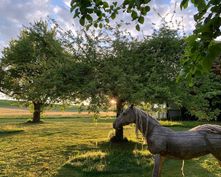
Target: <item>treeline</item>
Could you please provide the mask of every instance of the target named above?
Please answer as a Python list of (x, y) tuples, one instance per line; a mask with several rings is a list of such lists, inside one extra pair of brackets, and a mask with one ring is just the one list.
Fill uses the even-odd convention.
[(109, 107), (110, 100), (116, 100), (117, 115), (120, 113), (124, 105), (132, 103), (138, 105), (146, 103), (157, 104), (174, 105), (180, 109), (185, 111), (183, 115), (193, 116), (197, 119), (215, 120), (220, 119), (221, 106), (221, 75), (214, 70), (206, 75), (200, 76), (195, 75), (191, 80), (186, 80), (182, 73), (184, 66), (187, 68), (189, 63), (185, 63), (187, 57), (191, 50), (184, 50), (185, 44), (185, 37), (180, 36), (177, 30), (172, 30), (163, 24), (159, 30), (155, 30), (150, 36), (146, 36), (141, 40), (132, 37), (128, 32), (120, 30), (120, 24), (115, 28), (108, 26), (99, 30), (80, 31), (76, 34), (70, 31), (64, 31), (57, 24), (52, 27), (46, 21), (39, 21), (23, 29), (17, 39), (11, 41), (8, 46), (4, 48), (0, 62), (0, 91), (13, 98), (31, 103), (34, 105), (33, 122), (39, 122), (43, 107), (58, 102), (70, 102), (87, 103), (89, 109), (95, 112)]

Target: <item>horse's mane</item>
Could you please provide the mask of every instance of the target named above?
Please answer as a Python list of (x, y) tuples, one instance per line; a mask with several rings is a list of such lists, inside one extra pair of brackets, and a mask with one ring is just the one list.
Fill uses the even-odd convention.
[[(142, 110), (137, 108), (134, 108), (136, 119), (136, 130), (135, 130), (137, 137), (138, 135), (138, 127), (140, 127), (144, 136), (148, 135), (147, 134), (148, 128), (148, 124), (150, 120), (151, 122), (152, 123), (158, 125), (160, 125), (158, 121), (154, 118), (152, 117), (148, 114)], [(144, 128), (143, 124), (143, 121), (145, 121), (141, 118), (144, 117), (146, 120), (147, 118), (147, 122)]]
[(205, 124), (204, 125), (200, 125), (189, 130), (192, 131), (203, 131), (208, 133), (221, 134), (221, 126), (217, 125)]

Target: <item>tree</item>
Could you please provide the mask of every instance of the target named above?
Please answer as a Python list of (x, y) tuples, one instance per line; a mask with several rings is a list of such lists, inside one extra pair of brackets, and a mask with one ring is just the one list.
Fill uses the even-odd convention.
[[(102, 75), (98, 78), (105, 78), (100, 82), (103, 83), (103, 87), (107, 89), (107, 92), (103, 92), (117, 99), (117, 106), (127, 103), (134, 103), (138, 105), (142, 102), (157, 103), (176, 103), (180, 101), (180, 99), (175, 91), (178, 86), (176, 82), (176, 77), (181, 70), (180, 61), (183, 51), (184, 41), (178, 34), (176, 30), (171, 30), (164, 24), (159, 31), (155, 31), (151, 36), (146, 38), (142, 41), (138, 41), (132, 38), (128, 40), (128, 35), (124, 35), (117, 30), (115, 34), (116, 36), (113, 41), (113, 49), (110, 55), (106, 58), (106, 62), (102, 62), (101, 68), (103, 68)], [(115, 137), (118, 137), (117, 132)]]
[[(129, 102), (139, 102), (138, 94), (142, 93), (136, 91), (141, 88), (136, 82), (138, 79), (135, 71), (133, 52), (135, 48), (139, 46), (139, 41), (133, 40), (128, 33), (119, 31), (119, 26), (115, 29), (108, 26), (103, 30), (92, 31), (92, 30), (85, 32), (81, 30), (75, 38), (71, 32), (68, 32), (70, 35), (67, 40), (63, 39), (67, 45), (76, 57), (78, 61), (75, 65), (80, 65), (79, 70), (85, 68), (85, 71), (80, 74), (74, 74), (80, 76), (77, 78), (82, 78), (81, 84), (77, 91), (77, 97), (81, 100), (87, 100), (89, 103), (89, 109), (95, 112), (99, 112), (99, 110), (104, 109), (110, 105), (110, 99), (116, 99), (116, 117), (120, 114), (125, 104)], [(116, 141), (123, 141), (123, 128), (116, 131)], [(72, 79), (71, 82), (73, 86), (77, 82)], [(73, 71), (67, 72), (68, 73), (72, 73), (78, 70)]]
[(220, 93), (221, 85), (221, 77), (213, 73), (209, 73), (209, 74), (202, 76), (198, 76), (194, 78), (194, 82), (195, 84), (191, 87), (188, 86), (188, 81), (184, 81), (180, 82), (178, 87), (179, 89), (178, 94), (180, 102), (180, 107), (185, 107), (191, 115), (200, 120), (217, 120), (221, 112), (220, 105), (221, 101), (220, 103), (221, 91)]
[[(199, 12), (193, 16), (196, 23), (195, 28), (193, 35), (189, 36), (186, 41), (187, 41), (186, 54), (183, 60), (183, 65), (185, 70), (187, 71), (185, 77), (190, 79), (196, 75), (208, 72), (211, 68), (215, 60), (221, 56), (221, 43), (214, 41), (217, 37), (221, 36), (220, 25), (221, 27), (221, 1), (213, 0), (205, 1), (207, 0), (202, 0), (198, 1), (192, 1), (192, 2)], [(183, 0), (181, 4), (181, 8), (187, 8), (189, 0)]]
[[(191, 1), (197, 9), (198, 13), (194, 17), (196, 24), (194, 34), (189, 37), (187, 41), (188, 45), (187, 46), (188, 54), (186, 54), (186, 58), (183, 59), (184, 68), (183, 74), (185, 78), (191, 79), (196, 74), (208, 72), (211, 67), (214, 60), (221, 55), (221, 43), (214, 42), (215, 38), (221, 35), (220, 29), (221, 23), (221, 19), (220, 15), (221, 11), (221, 1), (213, 0), (198, 0), (196, 1)], [(82, 26), (86, 26), (87, 30), (91, 26), (98, 27), (102, 28), (105, 24), (110, 22), (110, 20), (114, 20), (119, 14), (119, 12), (127, 13), (131, 15), (131, 20), (136, 22), (136, 28), (139, 32), (140, 28), (140, 24), (143, 24), (145, 20), (144, 18), (147, 14), (150, 9), (149, 2), (152, 0), (144, 0), (140, 1), (134, 0), (125, 0), (120, 3), (117, 1), (110, 2), (106, 0), (89, 0), (81, 1), (71, 0), (71, 12), (74, 13), (74, 18), (79, 18), (79, 21)], [(183, 8), (187, 8), (190, 0), (182, 0), (180, 5), (181, 9)]]
[(179, 102), (179, 100), (175, 90), (178, 86), (176, 82), (176, 78), (181, 69), (180, 63), (180, 59), (183, 53), (183, 49), (184, 43), (183, 39), (179, 36), (177, 30), (171, 30), (164, 24), (159, 30), (154, 32), (151, 37), (145, 39), (142, 43), (137, 52), (136, 51), (139, 64), (138, 70), (140, 74), (139, 77), (141, 83), (144, 83), (144, 86), (143, 86), (146, 97), (148, 97), (149, 102), (162, 103), (174, 103)]
[[(98, 76), (99, 80), (101, 93), (116, 101), (116, 116), (118, 117), (122, 111), (125, 104), (132, 103), (137, 103), (143, 100), (145, 98), (142, 96), (142, 83), (139, 83), (139, 77), (136, 68), (137, 59), (135, 53), (134, 54), (135, 49), (139, 46), (139, 42), (132, 38), (128, 33), (120, 31), (119, 26), (115, 29), (111, 29), (110, 33), (113, 36), (110, 36), (109, 43), (110, 48), (109, 49), (104, 56), (102, 61), (100, 61), (98, 66), (99, 68)], [(122, 128), (117, 129), (115, 135), (112, 139), (112, 141), (123, 141), (124, 137), (123, 136), (123, 126)]]
[[(159, 31), (154, 33), (151, 38), (147, 38), (143, 41), (139, 41), (133, 38), (126, 32), (120, 31), (119, 27), (116, 29), (109, 27), (103, 30), (83, 32), (78, 34), (78, 39), (72, 40), (77, 42), (69, 42), (76, 47), (72, 47), (72, 49), (78, 56), (78, 61), (87, 68), (88, 72), (84, 74), (84, 80), (85, 80), (78, 91), (79, 98), (84, 99), (89, 98), (90, 107), (94, 111), (98, 111), (109, 104), (110, 99), (116, 99), (116, 116), (118, 116), (122, 110), (125, 104), (133, 103), (138, 104), (143, 101), (146, 102), (161, 103), (164, 101), (175, 101), (175, 95), (173, 91), (176, 84), (176, 76), (179, 71), (179, 59), (182, 53), (183, 41), (178, 36), (176, 32), (170, 30), (165, 27)], [(119, 141), (123, 141), (123, 127), (117, 131), (114, 140)]]
[(33, 117), (33, 122), (40, 122), (40, 115), (44, 106), (58, 100), (59, 96), (57, 91), (57, 87), (62, 84), (58, 77), (57, 69), (61, 66), (61, 64), (65, 59), (66, 55), (61, 43), (56, 37), (56, 28), (48, 28), (47, 22), (43, 21), (38, 21), (30, 26), (25, 28), (21, 31), (20, 35), (17, 39), (10, 42), (8, 47), (4, 48), (2, 57), (0, 63), (1, 77), (1, 81), (0, 90), (7, 95), (16, 99), (32, 103), (34, 108)]

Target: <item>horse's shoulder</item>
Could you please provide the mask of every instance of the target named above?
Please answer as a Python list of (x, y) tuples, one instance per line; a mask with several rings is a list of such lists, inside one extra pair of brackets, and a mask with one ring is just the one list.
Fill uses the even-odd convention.
[(217, 125), (209, 124), (203, 124), (205, 125), (200, 125), (195, 127), (189, 130), (192, 131), (203, 131), (204, 132), (217, 134), (221, 134), (221, 126)]

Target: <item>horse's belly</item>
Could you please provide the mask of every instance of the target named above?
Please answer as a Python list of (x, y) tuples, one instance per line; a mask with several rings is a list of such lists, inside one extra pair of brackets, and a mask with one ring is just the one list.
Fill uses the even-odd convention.
[(221, 135), (219, 134), (208, 134), (206, 138), (207, 138), (208, 142), (209, 147), (210, 145), (211, 153), (217, 152), (221, 153)]
[(181, 159), (189, 159), (200, 156), (210, 153), (209, 149), (207, 145), (207, 144), (203, 138), (187, 137), (188, 138), (178, 139), (171, 139), (167, 144), (167, 156), (170, 156), (174, 158)]

